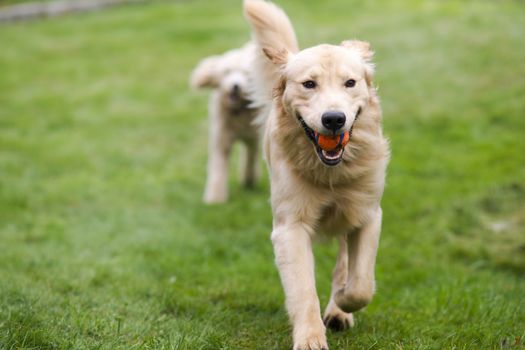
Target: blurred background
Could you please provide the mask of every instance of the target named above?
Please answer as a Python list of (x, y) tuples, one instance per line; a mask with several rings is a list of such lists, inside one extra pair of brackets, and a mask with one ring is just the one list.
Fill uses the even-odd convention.
[[(243, 191), (237, 177), (237, 157), (233, 161), (229, 203), (210, 207), (200, 203), (206, 177), (207, 143), (207, 93), (188, 89), (189, 74), (201, 58), (240, 46), (249, 40), (248, 26), (242, 17), (241, 0), (142, 2), (59, 16), (0, 22), (0, 349), (291, 349), (288, 323), (270, 242), (271, 220), (266, 172), (255, 190)], [(376, 80), (384, 111), (384, 131), (391, 141), (392, 155), (383, 202), (384, 222), (377, 264), (377, 294), (371, 305), (357, 315), (357, 326), (347, 333), (329, 333), (330, 349), (523, 349), (525, 341), (525, 50), (525, 4), (520, 1), (309, 1), (291, 0), (277, 2), (287, 11), (296, 28), (301, 47), (356, 38), (369, 41), (376, 53)], [(328, 241), (316, 247), (318, 290), (322, 305), (327, 303), (336, 248)], [(0, 0), (0, 15), (9, 11), (22, 0)]]

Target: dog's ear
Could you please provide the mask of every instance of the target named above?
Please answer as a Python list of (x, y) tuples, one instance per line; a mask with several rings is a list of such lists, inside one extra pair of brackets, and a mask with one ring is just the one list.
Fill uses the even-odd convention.
[(374, 65), (372, 61), (374, 54), (369, 43), (365, 41), (353, 40), (346, 40), (341, 43), (341, 46), (356, 51), (363, 59), (365, 63), (365, 79), (368, 85), (368, 86), (372, 86), (372, 81), (374, 73)]
[(215, 88), (219, 86), (219, 81), (220, 79), (218, 69), (218, 64), (220, 60), (220, 56), (211, 56), (202, 60), (193, 71), (191, 75), (190, 82), (191, 87), (196, 88)]
[(351, 49), (356, 50), (363, 58), (367, 63), (371, 63), (374, 53), (371, 49), (371, 46), (369, 42), (357, 40), (346, 40), (341, 43), (341, 46)]
[(284, 48), (280, 50), (275, 49), (270, 47), (267, 47), (262, 49), (263, 52), (270, 61), (279, 66), (283, 66), (287, 63), (290, 56), (290, 52)]

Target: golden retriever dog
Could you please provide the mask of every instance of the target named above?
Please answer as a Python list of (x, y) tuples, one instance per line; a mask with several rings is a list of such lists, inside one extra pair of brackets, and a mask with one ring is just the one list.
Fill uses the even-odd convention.
[[(293, 328), (293, 348), (297, 350), (328, 349), (325, 328), (344, 329), (353, 325), (353, 313), (370, 303), (375, 290), (375, 263), (381, 229), (382, 213), (380, 203), (384, 188), (386, 167), (389, 159), (389, 145), (382, 133), (380, 104), (373, 82), (374, 67), (371, 61), (373, 54), (367, 42), (353, 40), (345, 41), (338, 45), (323, 44), (299, 51), (293, 28), (286, 14), (274, 4), (260, 0), (244, 0), (244, 13), (250, 25), (256, 46), (255, 83), (254, 99), (265, 108), (263, 148), (271, 179), (271, 202), (273, 217), (273, 230), (271, 236), (277, 264), (285, 294), (286, 306)], [(315, 283), (312, 241), (316, 235), (336, 235), (340, 244), (338, 257), (334, 268), (331, 297), (322, 318)]]
[(258, 174), (258, 153), (260, 134), (257, 127), (253, 125), (253, 121), (257, 114), (257, 110), (250, 105), (248, 89), (250, 82), (250, 65), (253, 61), (254, 45), (250, 43), (241, 48), (232, 50), (220, 55), (213, 56), (203, 59), (193, 71), (190, 81), (191, 86), (195, 88), (208, 88), (213, 90), (209, 102), (209, 156), (207, 169), (208, 175), (204, 195), (204, 202), (209, 204), (226, 202), (228, 195), (228, 164), (233, 144), (237, 141), (241, 141), (245, 146), (242, 180), (246, 187), (254, 187)]

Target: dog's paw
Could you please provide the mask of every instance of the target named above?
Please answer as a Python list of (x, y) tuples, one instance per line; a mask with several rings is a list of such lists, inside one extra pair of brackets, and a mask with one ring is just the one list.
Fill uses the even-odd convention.
[(298, 332), (294, 338), (294, 350), (328, 350), (328, 346), (325, 333), (325, 327), (320, 328), (315, 330), (311, 329), (307, 332)]
[(310, 338), (295, 344), (293, 349), (296, 350), (327, 350), (329, 349), (327, 344), (326, 339), (313, 337), (310, 337)]
[(325, 310), (324, 314), (323, 321), (326, 327), (332, 330), (337, 331), (341, 331), (345, 330), (354, 326), (354, 318), (352, 313), (345, 312), (339, 308), (333, 299), (331, 299)]
[(227, 196), (226, 194), (216, 193), (210, 193), (208, 192), (204, 195), (203, 199), (204, 203), (209, 205), (218, 204), (222, 204), (226, 202), (227, 200)]
[(323, 321), (326, 327), (334, 331), (341, 331), (345, 330), (354, 326), (354, 319), (352, 313), (346, 313), (341, 310), (334, 310), (329, 313), (325, 314)]
[(344, 287), (337, 291), (334, 298), (336, 305), (342, 310), (349, 313), (357, 311), (363, 308), (370, 303), (373, 297), (375, 287), (373, 279), (363, 278), (354, 278)]
[(202, 201), (206, 204), (209, 205), (220, 204), (224, 204), (226, 201), (226, 199), (207, 198), (206, 198)]

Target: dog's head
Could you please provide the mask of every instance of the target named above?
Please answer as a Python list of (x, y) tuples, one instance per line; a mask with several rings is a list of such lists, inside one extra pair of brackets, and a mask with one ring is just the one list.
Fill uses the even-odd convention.
[(249, 56), (252, 52), (247, 44), (242, 48), (229, 51), (221, 55), (211, 56), (202, 60), (192, 73), (190, 81), (191, 86), (195, 88), (207, 88), (216, 89), (220, 92), (222, 105), (233, 110), (248, 105), (249, 64), (251, 60)]
[(281, 79), (276, 93), (281, 100), (287, 115), (297, 119), (297, 126), (305, 129), (307, 135), (313, 142), (320, 160), (325, 164), (330, 166), (337, 165), (342, 159), (344, 151), (344, 145), (343, 140), (348, 140), (351, 136), (352, 128), (361, 111), (365, 107), (370, 96), (370, 89), (372, 85), (373, 66), (371, 59), (373, 54), (368, 43), (360, 41), (346, 41), (339, 45), (321, 45), (306, 49), (295, 54), (282, 50), (262, 49), (272, 62), (280, 67)]

